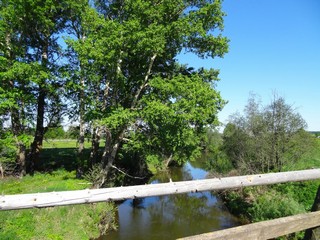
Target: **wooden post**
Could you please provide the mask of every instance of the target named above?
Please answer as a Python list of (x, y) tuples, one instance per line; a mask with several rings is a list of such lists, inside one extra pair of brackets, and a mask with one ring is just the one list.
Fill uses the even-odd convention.
[[(315, 228), (307, 229), (305, 232), (304, 240), (316, 240), (320, 239), (320, 227), (316, 227)], [(312, 212), (320, 210), (320, 187), (319, 185), (317, 192), (314, 202), (314, 203), (311, 209)], [(319, 221), (319, 226), (320, 226), (320, 222)]]

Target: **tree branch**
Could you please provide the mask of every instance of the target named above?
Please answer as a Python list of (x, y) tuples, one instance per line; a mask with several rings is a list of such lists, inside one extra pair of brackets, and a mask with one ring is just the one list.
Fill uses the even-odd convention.
[(148, 69), (144, 79), (144, 81), (143, 83), (137, 91), (134, 97), (133, 101), (131, 105), (131, 109), (134, 109), (138, 101), (138, 100), (140, 97), (142, 91), (148, 84), (149, 77), (151, 74), (151, 70), (153, 66), (155, 59), (157, 55), (158, 54), (155, 54), (151, 57)]
[(129, 174), (125, 172), (113, 165), (110, 166), (115, 169), (121, 173), (131, 178), (136, 179), (145, 179), (146, 177), (147, 176), (142, 177), (138, 177), (130, 175)]

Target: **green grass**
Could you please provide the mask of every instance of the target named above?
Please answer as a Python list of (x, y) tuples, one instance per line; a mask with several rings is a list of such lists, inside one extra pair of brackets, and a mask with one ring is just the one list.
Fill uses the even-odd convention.
[[(81, 161), (78, 157), (78, 144), (76, 140), (71, 139), (51, 140), (50, 139), (43, 142), (43, 148), (40, 154), (40, 159), (41, 161), (37, 167), (38, 171), (45, 172), (56, 170), (61, 168), (69, 171), (76, 170), (79, 166), (84, 167), (88, 167), (88, 161), (90, 154), (91, 142), (85, 141), (84, 157)], [(100, 146), (100, 153), (105, 142), (101, 141)]]
[(90, 186), (91, 184), (82, 179), (75, 179), (75, 171), (69, 172), (65, 170), (61, 169), (50, 173), (37, 173), (33, 176), (28, 175), (21, 179), (13, 177), (9, 177), (1, 180), (0, 185), (0, 194), (11, 194), (34, 193), (41, 192), (60, 191), (73, 190), (77, 190), (84, 189)]
[(110, 227), (114, 226), (114, 206), (109, 203), (100, 203), (96, 204), (92, 204), (68, 206), (39, 209), (34, 209), (11, 211), (0, 211), (0, 239), (13, 239), (17, 240), (34, 239), (40, 239), (44, 240), (49, 239), (83, 239), (96, 238), (100, 236), (100, 229), (104, 228), (100, 224), (100, 220), (103, 218), (109, 220), (105, 223)]
[(305, 155), (297, 162), (289, 166), (286, 166), (286, 170), (300, 170), (314, 168), (320, 168), (320, 139), (316, 139), (316, 145), (314, 149)]
[[(44, 149), (61, 148), (70, 148), (77, 149), (78, 147), (78, 145), (77, 140), (73, 139), (48, 139), (43, 142), (43, 147)], [(86, 141), (84, 142), (85, 148), (90, 148), (91, 146), (91, 142)]]
[[(9, 211), (0, 211), (0, 239), (78, 239), (83, 239), (96, 238), (107, 229), (111, 229), (115, 227), (115, 206), (111, 203), (98, 203), (96, 204), (87, 204), (37, 209), (32, 209)], [(86, 188), (90, 185), (84, 180), (75, 178), (75, 171), (69, 172), (63, 169), (47, 173), (37, 173), (33, 176), (27, 176), (21, 179), (11, 177), (1, 180), (0, 187), (1, 194), (16, 194), (42, 192), (73, 190), (78, 190)], [(101, 225), (100, 223), (103, 218), (105, 224)]]
[[(43, 142), (43, 148), (40, 154), (41, 163), (39, 163), (38, 170), (42, 172), (48, 172), (59, 169), (65, 169), (69, 171), (75, 170), (78, 166), (87, 164), (80, 161), (77, 156), (78, 145), (76, 140), (68, 139), (62, 140), (47, 140)], [(85, 155), (85, 159), (89, 159), (90, 149), (89, 151), (90, 143), (86, 141), (85, 144), (85, 149), (84, 153)]]

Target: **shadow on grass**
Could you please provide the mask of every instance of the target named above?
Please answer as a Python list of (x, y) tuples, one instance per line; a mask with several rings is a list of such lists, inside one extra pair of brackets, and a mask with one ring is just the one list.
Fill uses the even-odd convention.
[(84, 156), (82, 160), (78, 158), (77, 149), (73, 148), (44, 148), (46, 149), (42, 149), (40, 156), (40, 162), (38, 166), (36, 168), (37, 171), (43, 172), (49, 172), (54, 171), (58, 169), (64, 169), (68, 171), (71, 171), (76, 170), (80, 167), (83, 167), (88, 165), (88, 161), (90, 153), (90, 149), (85, 149), (84, 152)]

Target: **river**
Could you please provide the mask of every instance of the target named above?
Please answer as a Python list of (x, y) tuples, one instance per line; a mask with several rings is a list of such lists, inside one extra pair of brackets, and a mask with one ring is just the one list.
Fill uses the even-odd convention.
[[(227, 211), (217, 196), (212, 192), (204, 192), (200, 193), (194, 193), (155, 197), (151, 197), (133, 200), (127, 200), (118, 206), (118, 229), (99, 239), (128, 240), (138, 240), (145, 239), (152, 240), (163, 239), (167, 240), (204, 233), (236, 226), (240, 224), (238, 220)], [(180, 181), (202, 179), (206, 177), (207, 173), (201, 166), (201, 163), (197, 162), (192, 163), (188, 162), (182, 167), (177, 167), (171, 168), (168, 172), (157, 175), (150, 179), (150, 183), (154, 184), (162, 182), (168, 182), (170, 178), (174, 181)]]

